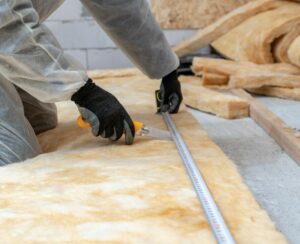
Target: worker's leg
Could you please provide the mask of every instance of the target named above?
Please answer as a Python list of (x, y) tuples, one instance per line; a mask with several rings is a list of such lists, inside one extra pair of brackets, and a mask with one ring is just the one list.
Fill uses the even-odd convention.
[(147, 0), (80, 0), (90, 11), (93, 15), (95, 19), (136, 65), (150, 77), (153, 78), (161, 78), (178, 68), (179, 64), (179, 60), (172, 50), (159, 26), (152, 15)]
[[(28, 120), (33, 128), (36, 134), (38, 134), (54, 128), (57, 126), (57, 110), (55, 104), (49, 103), (44, 103), (38, 100), (22, 89), (17, 87), (17, 90), (22, 100), (24, 108), (25, 115)], [(40, 22), (42, 22), (48, 18), (65, 0), (31, 0), (33, 5), (33, 6), (39, 15)]]
[(55, 104), (51, 103), (44, 103), (38, 100), (25, 91), (19, 88), (17, 88), (17, 90), (20, 96), (23, 103), (24, 110), (26, 118), (27, 118), (34, 130), (36, 134), (38, 134), (54, 128), (57, 126), (57, 110)]
[(23, 161), (29, 158), (36, 156), (41, 153), (41, 149), (35, 134), (32, 128), (26, 118), (24, 112), (21, 100), (14, 86), (8, 81), (0, 75), (0, 144), (0, 166), (2, 166), (10, 163)]
[(42, 22), (48, 18), (65, 0), (31, 0), (33, 5), (33, 6), (39, 15), (40, 22)]

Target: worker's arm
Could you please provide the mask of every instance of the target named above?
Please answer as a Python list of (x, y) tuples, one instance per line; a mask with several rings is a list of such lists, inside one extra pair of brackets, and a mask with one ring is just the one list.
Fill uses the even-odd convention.
[(5, 76), (7, 79), (43, 102), (55, 102), (70, 99), (73, 93), (83, 86), (88, 79), (87, 75), (83, 67), (71, 57), (65, 54), (51, 33), (45, 26), (40, 23), (39, 16), (35, 9), (33, 8), (31, 0), (5, 0), (0, 2), (0, 69), (1, 75)]
[[(115, 140), (119, 139), (125, 131), (129, 141), (133, 141), (134, 135), (134, 130), (132, 122), (128, 114), (114, 96), (98, 87), (89, 80), (84, 68), (70, 56), (66, 55), (52, 34), (45, 26), (40, 23), (39, 15), (32, 5), (31, 0), (5, 0), (0, 2), (0, 73), (10, 81), (41, 101), (46, 102), (54, 102), (71, 99), (77, 104), (82, 115), (86, 120), (94, 123), (92, 127), (94, 136), (101, 136)], [(40, 12), (42, 13), (43, 8), (48, 8), (46, 2), (41, 2), (35, 1), (36, 5), (43, 7)], [(46, 14), (50, 9), (45, 9)]]
[(151, 78), (159, 79), (164, 78), (161, 85), (162, 101), (162, 111), (177, 112), (182, 99), (180, 85), (178, 81), (176, 71), (179, 65), (179, 61), (177, 56), (172, 50), (159, 26), (151, 13), (147, 0), (81, 0), (86, 7), (90, 10), (96, 20), (115, 42), (125, 53), (135, 65)]
[(147, 0), (80, 0), (90, 11), (98, 23), (131, 60), (139, 68), (147, 75), (151, 78), (159, 79), (177, 69), (179, 65), (179, 61), (177, 56), (171, 49), (164, 35), (152, 14)]

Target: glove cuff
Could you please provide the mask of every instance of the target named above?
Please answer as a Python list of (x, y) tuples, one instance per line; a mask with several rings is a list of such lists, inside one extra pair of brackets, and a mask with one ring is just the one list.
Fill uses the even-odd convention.
[(85, 85), (80, 88), (77, 92), (72, 95), (71, 100), (77, 104), (77, 103), (85, 98), (91, 91), (95, 85), (92, 80), (93, 79), (89, 79), (85, 84)]
[(162, 82), (164, 86), (167, 86), (175, 82), (177, 83), (178, 81), (178, 69), (177, 69), (173, 71), (164, 77), (163, 76)]

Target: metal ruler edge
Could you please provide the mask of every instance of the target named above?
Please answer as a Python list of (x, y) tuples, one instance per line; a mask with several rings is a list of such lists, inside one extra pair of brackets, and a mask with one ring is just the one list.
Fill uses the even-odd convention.
[(218, 243), (225, 243), (231, 244), (235, 243), (235, 242), (230, 232), (228, 227), (225, 222), (223, 217), (212, 196), (199, 169), (196, 164), (188, 148), (178, 130), (169, 113), (162, 113), (163, 118), (168, 127), (173, 140), (176, 146), (185, 166), (191, 180), (196, 193), (197, 197), (200, 202), (208, 220), (212, 230)]

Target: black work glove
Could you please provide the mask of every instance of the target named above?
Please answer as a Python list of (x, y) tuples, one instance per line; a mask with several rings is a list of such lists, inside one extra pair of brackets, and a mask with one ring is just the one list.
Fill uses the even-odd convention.
[(76, 103), (81, 114), (84, 120), (90, 124), (92, 129), (92, 133), (96, 136), (101, 136), (104, 138), (108, 138), (114, 141), (119, 140), (125, 132), (125, 142), (129, 145), (133, 143), (135, 134), (134, 124), (130, 117), (124, 108), (120, 103), (113, 95), (94, 84), (90, 78), (85, 85), (81, 88), (72, 96), (71, 100)]
[(180, 82), (178, 81), (178, 77), (177, 70), (176, 70), (166, 76), (162, 79), (160, 90), (160, 111), (162, 112), (177, 113), (179, 109), (181, 103), (183, 99)]

